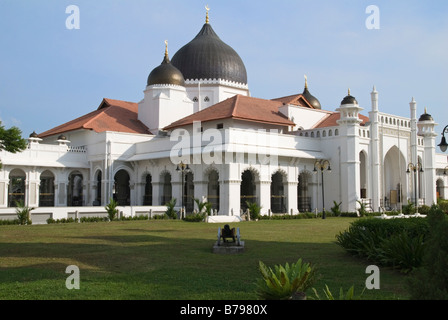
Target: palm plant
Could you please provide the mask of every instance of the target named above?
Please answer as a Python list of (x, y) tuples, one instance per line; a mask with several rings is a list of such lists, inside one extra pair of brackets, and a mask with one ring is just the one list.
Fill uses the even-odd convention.
[(259, 269), (263, 278), (257, 280), (257, 289), (256, 291), (259, 298), (267, 300), (289, 300), (294, 299), (295, 296), (300, 295), (304, 296), (307, 289), (309, 289), (316, 280), (316, 273), (315, 269), (311, 264), (302, 262), (301, 257), (296, 263), (281, 265), (275, 265), (273, 269), (267, 266), (261, 261), (259, 261)]
[(106, 212), (107, 210), (109, 220), (111, 221), (115, 219), (118, 213), (118, 202), (116, 201), (112, 198), (110, 198), (110, 200), (109, 204), (105, 206)]
[(19, 224), (23, 225), (30, 224), (32, 223), (30, 217), (30, 212), (36, 208), (27, 207), (29, 206), (24, 205), (23, 201), (16, 201), (16, 211), (17, 217), (19, 221)]
[(172, 198), (169, 202), (166, 203), (167, 209), (165, 212), (165, 213), (169, 218), (176, 219), (177, 217), (177, 213), (175, 209), (174, 208), (176, 204), (176, 198)]

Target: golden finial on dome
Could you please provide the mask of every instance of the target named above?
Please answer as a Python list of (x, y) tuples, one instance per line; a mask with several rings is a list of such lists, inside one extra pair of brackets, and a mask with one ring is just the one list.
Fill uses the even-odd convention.
[(350, 97), (350, 88), (348, 88), (348, 94)]
[(165, 40), (165, 56), (168, 56), (168, 40)]
[(210, 7), (209, 9), (208, 5), (205, 6), (206, 12), (206, 24), (209, 24), (209, 13)]
[(306, 74), (304, 75), (305, 81), (305, 88), (308, 89), (307, 79), (307, 75)]

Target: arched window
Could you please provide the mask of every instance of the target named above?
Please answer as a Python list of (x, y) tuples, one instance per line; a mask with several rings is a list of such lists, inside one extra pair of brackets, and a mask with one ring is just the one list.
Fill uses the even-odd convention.
[(164, 205), (172, 199), (172, 193), (171, 174), (168, 172), (163, 172), (161, 176), (161, 205)]
[(118, 203), (120, 206), (130, 205), (130, 177), (127, 171), (122, 169), (117, 172), (114, 177), (114, 192), (113, 194), (114, 198)]
[(39, 206), (42, 207), (53, 207), (54, 205), (55, 194), (54, 193), (55, 188), (54, 187), (54, 181), (55, 179), (53, 173), (47, 170), (42, 173), (40, 177), (39, 196)]
[(217, 171), (213, 170), (208, 174), (207, 201), (211, 203), (212, 205), (212, 209), (215, 210), (219, 211), (220, 192), (219, 179), (219, 174)]
[(241, 206), (242, 211), (246, 211), (248, 206), (247, 207), (247, 202), (252, 203), (257, 202), (256, 195), (255, 175), (254, 174), (251, 170), (245, 170), (242, 174), (241, 188), (240, 192)]
[(274, 213), (287, 213), (286, 200), (285, 193), (284, 178), (281, 172), (277, 172), (271, 176), (271, 211)]
[(96, 192), (95, 196), (94, 205), (98, 205), (98, 206), (102, 204), (102, 171), (100, 170), (98, 170), (96, 174), (96, 179), (95, 184), (96, 182), (96, 188), (95, 192)]
[(83, 177), (81, 173), (77, 171), (70, 173), (69, 178), (68, 190), (67, 199), (67, 205), (70, 206), (82, 206), (83, 204)]
[(152, 178), (151, 174), (146, 174), (145, 179), (145, 184), (143, 200), (143, 205), (152, 205)]
[(16, 207), (18, 203), (25, 204), (26, 186), (26, 175), (21, 169), (15, 169), (10, 172), (9, 177), (8, 205), (10, 207)]

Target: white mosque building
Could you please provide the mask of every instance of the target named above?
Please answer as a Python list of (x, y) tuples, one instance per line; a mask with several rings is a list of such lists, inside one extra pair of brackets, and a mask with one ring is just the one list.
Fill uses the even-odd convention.
[[(122, 208), (138, 208), (143, 211), (162, 206), (172, 198), (189, 213), (195, 209), (194, 198), (210, 201), (216, 215), (224, 220), (238, 219), (247, 206), (247, 201), (260, 204), (262, 214), (280, 213), (297, 214), (304, 212), (328, 210), (336, 203), (341, 203), (341, 211), (355, 212), (362, 202), (371, 210), (398, 210), (410, 201), (431, 205), (439, 198), (448, 198), (447, 156), (436, 151), (435, 121), (426, 111), (418, 117), (416, 101), (412, 98), (409, 118), (381, 112), (378, 92), (373, 87), (370, 106), (360, 106), (350, 92), (341, 94), (341, 105), (335, 110), (325, 110), (310, 92), (306, 78), (303, 92), (269, 100), (251, 97), (244, 63), (236, 51), (221, 40), (210, 25), (207, 14), (206, 22), (195, 38), (175, 53), (170, 61), (167, 49), (161, 64), (150, 72), (141, 102), (130, 102), (104, 98), (96, 110), (40, 134), (31, 133), (27, 150), (14, 154), (0, 150), (0, 218), (11, 217), (17, 199), (37, 209), (33, 211), (36, 216), (59, 218), (72, 212), (93, 212), (95, 208), (103, 207), (114, 197)], [(132, 209), (125, 214), (137, 214)]]

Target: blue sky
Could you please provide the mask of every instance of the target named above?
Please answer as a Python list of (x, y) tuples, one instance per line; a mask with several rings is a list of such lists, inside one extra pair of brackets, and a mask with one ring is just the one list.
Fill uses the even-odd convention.
[[(302, 1), (208, 0), (204, 1), (188, 0), (103, 0), (87, 1), (41, 0), (0, 0), (0, 119), (5, 127), (18, 126), (26, 137), (35, 130), (38, 134), (96, 109), (104, 97), (137, 102), (142, 99), (147, 77), (151, 70), (162, 62), (164, 51), (164, 40), (168, 40), (170, 57), (197, 34), (205, 21), (205, 4), (210, 6), (210, 23), (221, 39), (237, 51), (245, 63), (251, 96), (270, 99), (302, 92), (306, 73), (311, 93), (319, 99), (324, 109), (335, 110), (350, 88), (367, 116), (370, 106), (370, 93), (374, 84), (378, 90), (380, 111), (408, 117), (410, 100), (414, 97), (418, 104), (418, 114), (423, 113), (425, 106), (438, 124), (436, 130), (439, 135), (448, 121), (448, 1), (381, 0), (326, 0)], [(66, 29), (66, 7), (74, 4), (80, 9), (80, 29)], [(365, 9), (370, 5), (376, 5), (379, 10), (379, 29), (368, 29), (365, 24), (370, 15)]]

